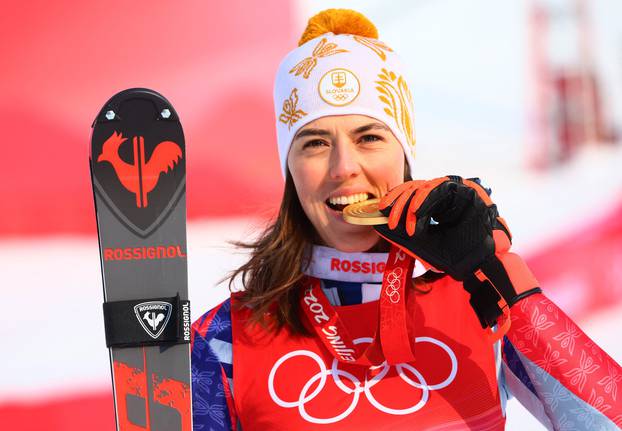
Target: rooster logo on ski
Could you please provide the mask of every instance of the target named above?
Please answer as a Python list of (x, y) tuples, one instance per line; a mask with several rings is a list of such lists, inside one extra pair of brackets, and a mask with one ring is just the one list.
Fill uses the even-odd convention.
[(104, 202), (120, 222), (137, 235), (144, 238), (148, 237), (168, 216), (185, 190), (185, 158), (183, 133), (178, 123), (164, 122), (144, 125), (144, 120), (139, 118), (122, 125), (104, 123), (95, 128), (91, 155), (94, 187)]
[(163, 332), (171, 316), (172, 308), (172, 304), (162, 301), (151, 301), (138, 304), (133, 307), (137, 318), (143, 328), (153, 339), (157, 339)]
[(113, 167), (117, 176), (123, 187), (136, 196), (136, 207), (141, 208), (148, 206), (147, 194), (154, 189), (158, 182), (161, 173), (165, 173), (170, 169), (172, 170), (182, 157), (182, 152), (180, 148), (175, 142), (169, 141), (160, 142), (155, 148), (149, 160), (145, 160), (144, 136), (133, 136), (133, 150), (134, 160), (133, 164), (125, 162), (119, 155), (119, 149), (122, 143), (128, 140), (122, 134), (115, 131), (104, 143), (101, 152), (96, 162), (109, 162)]
[(150, 328), (154, 331), (157, 329), (159, 324), (164, 318), (165, 317), (163, 313), (158, 313), (157, 316), (155, 312), (150, 312), (152, 313), (146, 312), (143, 317), (143, 321), (144, 320), (149, 324)]

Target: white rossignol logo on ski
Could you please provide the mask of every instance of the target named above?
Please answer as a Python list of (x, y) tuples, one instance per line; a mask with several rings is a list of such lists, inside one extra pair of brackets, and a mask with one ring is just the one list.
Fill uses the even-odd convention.
[(183, 337), (184, 341), (190, 342), (191, 340), (190, 330), (191, 326), (190, 317), (190, 306), (188, 301), (184, 301), (182, 304), (182, 309), (183, 331)]
[(170, 303), (162, 301), (151, 301), (138, 304), (133, 307), (137, 318), (143, 328), (153, 339), (157, 339), (161, 335), (169, 321), (171, 316), (173, 307)]

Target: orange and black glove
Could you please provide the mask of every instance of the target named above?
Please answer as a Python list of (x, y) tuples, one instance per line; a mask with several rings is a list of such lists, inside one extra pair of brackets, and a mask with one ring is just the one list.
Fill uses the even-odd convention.
[(448, 176), (426, 181), (409, 181), (391, 190), (380, 202), (380, 211), (389, 218), (388, 224), (374, 226), (378, 233), (387, 240), (422, 262), (448, 274), (457, 280), (461, 281), (471, 297), (470, 302), (484, 328), (494, 326), (501, 315), (507, 313), (510, 307), (522, 298), (541, 291), (535, 278), (523, 260), (516, 254), (509, 252), (511, 244), (511, 234), (503, 218), (499, 216), (496, 206), (489, 197), (490, 191), (481, 186), (478, 178), (463, 180), (460, 176)]

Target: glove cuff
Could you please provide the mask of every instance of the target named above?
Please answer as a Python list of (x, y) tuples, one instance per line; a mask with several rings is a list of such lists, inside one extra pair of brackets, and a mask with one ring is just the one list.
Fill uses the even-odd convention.
[(486, 259), (475, 272), (464, 280), (464, 288), (471, 294), (470, 303), (484, 328), (494, 326), (506, 307), (510, 308), (522, 298), (541, 292), (537, 281), (528, 267), (521, 257), (513, 253), (506, 252), (493, 255)]
[(532, 272), (522, 258), (517, 254), (510, 252), (497, 253), (486, 260), (474, 274), (480, 281), (488, 280), (511, 308), (525, 294), (539, 288), (539, 284)]

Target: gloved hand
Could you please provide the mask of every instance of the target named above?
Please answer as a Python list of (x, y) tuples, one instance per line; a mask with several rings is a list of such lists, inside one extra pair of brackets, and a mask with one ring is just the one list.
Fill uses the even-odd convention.
[(432, 180), (407, 182), (391, 190), (380, 202), (380, 211), (389, 218), (388, 224), (374, 226), (380, 235), (423, 263), (445, 272), (457, 280), (462, 281), (465, 288), (471, 295), (470, 301), (483, 327), (491, 327), (496, 324), (499, 316), (520, 299), (541, 291), (535, 278), (525, 263), (518, 255), (508, 252), (511, 245), (511, 234), (503, 218), (499, 216), (496, 206), (489, 197), (489, 191), (479, 184), (479, 179), (463, 179), (457, 176), (447, 176)]

